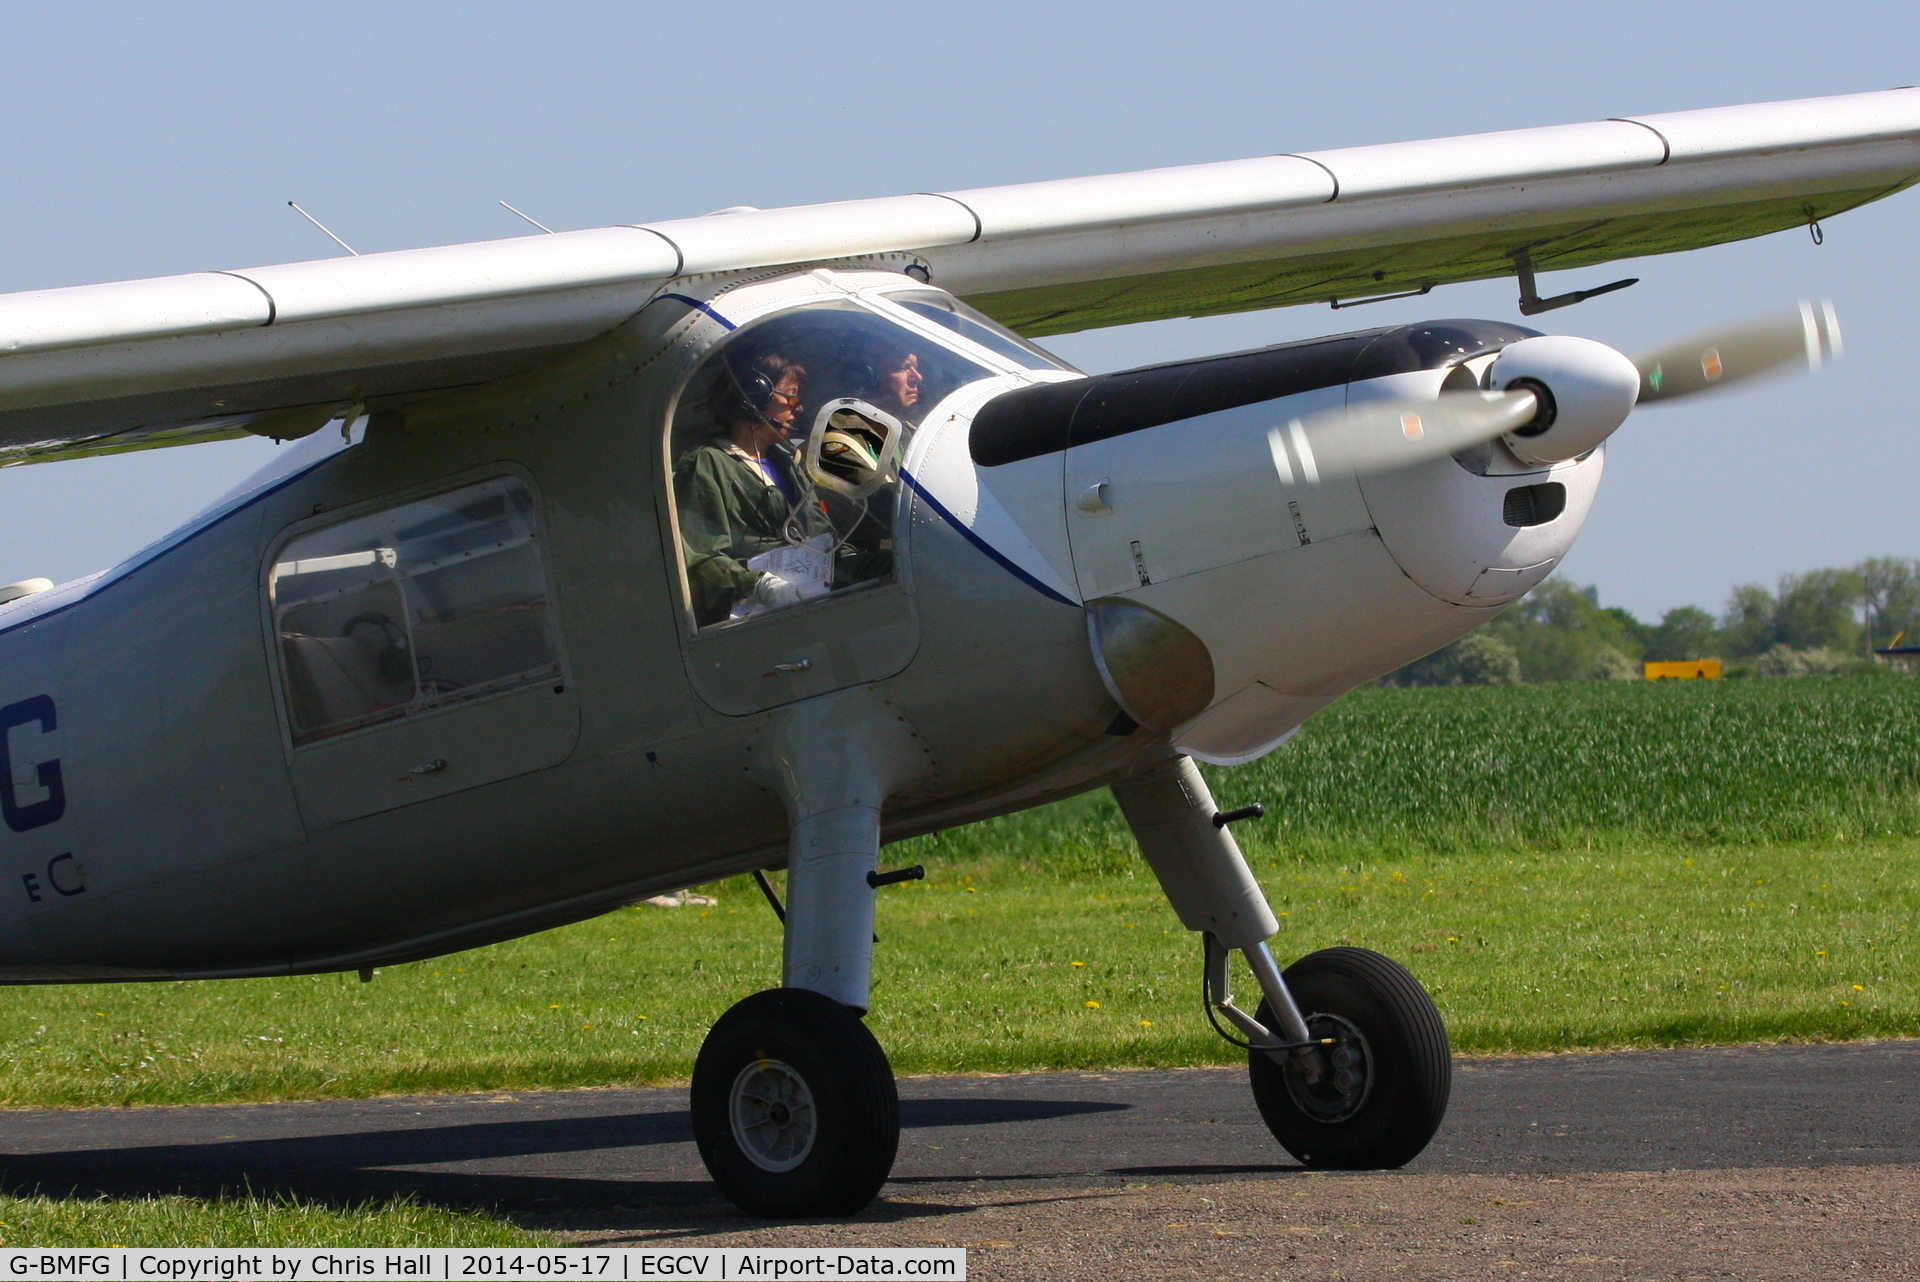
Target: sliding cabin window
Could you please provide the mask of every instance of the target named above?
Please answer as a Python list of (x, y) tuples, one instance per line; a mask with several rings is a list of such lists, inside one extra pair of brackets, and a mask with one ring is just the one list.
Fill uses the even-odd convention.
[(269, 590), (294, 741), (301, 744), (559, 676), (559, 667), (531, 495), (518, 478), (501, 477), (301, 535), (284, 546), (270, 571)]

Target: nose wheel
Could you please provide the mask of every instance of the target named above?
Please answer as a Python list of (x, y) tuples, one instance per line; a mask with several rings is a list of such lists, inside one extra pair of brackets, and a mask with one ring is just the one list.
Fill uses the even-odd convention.
[[(1318, 1045), (1308, 1051), (1249, 1052), (1250, 1082), (1257, 1106), (1271, 1132), (1287, 1151), (1307, 1166), (1336, 1169), (1377, 1169), (1403, 1166), (1427, 1146), (1444, 1116), (1451, 1083), (1451, 1052), (1444, 1026), (1431, 998), (1409, 972), (1386, 957), (1368, 950), (1342, 947), (1312, 953), (1284, 971), (1284, 980)], [(1264, 1004), (1256, 1018), (1272, 1028), (1272, 1012)]]
[(890, 1065), (874, 1037), (854, 1011), (823, 994), (786, 987), (754, 994), (728, 1010), (712, 1028), (697, 1058), (692, 1079), (692, 1117), (698, 1151), (722, 1192), (748, 1214), (781, 1217), (854, 1215), (880, 1191), (895, 1159), (899, 1132), (898, 1097)]

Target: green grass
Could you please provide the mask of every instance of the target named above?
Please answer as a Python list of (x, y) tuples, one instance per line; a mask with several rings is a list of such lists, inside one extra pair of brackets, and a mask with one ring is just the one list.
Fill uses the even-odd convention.
[(337, 1209), (288, 1199), (242, 1198), (211, 1200), (172, 1196), (131, 1199), (109, 1199), (0, 1196), (0, 1246), (42, 1248), (164, 1245), (178, 1247), (521, 1247), (542, 1245), (552, 1240), (480, 1214), (431, 1208), (406, 1199)]
[(1263, 836), (1298, 854), (1349, 849), (1447, 851), (1508, 847), (1584, 848), (1598, 844), (1831, 842), (1877, 836), (1920, 836), (1920, 682), (1875, 677), (1827, 677), (1784, 680), (1618, 682), (1441, 689), (1364, 689), (1313, 720), (1290, 747), (1227, 777), (1226, 796), (1259, 795), (1275, 816)]
[[(1821, 679), (1358, 692), (1313, 722), (1289, 747), (1249, 769), (1213, 772), (1223, 806), (1263, 800), (1271, 818), (1237, 828), (1287, 927), (1275, 947), (1288, 956), (1347, 941), (1400, 957), (1433, 989), (1460, 1049), (1490, 1051), (1920, 1035), (1911, 929), (1920, 905), (1920, 686), (1901, 680)], [(509, 944), (384, 971), (371, 986), (347, 976), (207, 983), (13, 989), (0, 1004), (0, 1102), (12, 1105), (159, 1104), (683, 1081), (706, 1028), (732, 1001), (778, 981), (778, 929), (748, 882), (735, 881), (714, 909), (635, 909)], [(889, 848), (887, 864), (927, 863), (931, 880), (882, 891), (873, 1026), (903, 1073), (1225, 1063), (1236, 1054), (1206, 1031), (1198, 1010), (1198, 946), (1174, 920), (1102, 793)]]

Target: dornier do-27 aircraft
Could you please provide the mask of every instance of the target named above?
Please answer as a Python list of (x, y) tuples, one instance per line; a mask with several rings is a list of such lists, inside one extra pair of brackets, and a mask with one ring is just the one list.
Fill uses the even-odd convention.
[[(1378, 953), (1337, 947), (1280, 966), (1267, 945), (1278, 924), (1193, 762), (1244, 763), (1271, 751), (1339, 694), (1468, 633), (1541, 580), (1564, 556), (1595, 498), (1607, 438), (1636, 408), (1838, 352), (1835, 316), (1820, 303), (1629, 355), (1502, 321), (1440, 319), (1087, 378), (1032, 343), (1037, 336), (1148, 319), (1373, 298), (1510, 275), (1530, 316), (1629, 282), (1542, 298), (1534, 274), (1807, 227), (1920, 180), (1920, 90), (1907, 89), (975, 190), (901, 196), (0, 296), (0, 461), (13, 465), (256, 434), (290, 442), (266, 469), (176, 532), (101, 575), (1, 590), (0, 980), (20, 985), (361, 972), (581, 920), (668, 888), (785, 867), (783, 979), (723, 1015), (697, 1058), (691, 1101), (699, 1149), (724, 1193), (754, 1214), (851, 1214), (879, 1190), (896, 1153), (898, 1105), (888, 1060), (865, 1025), (882, 844), (1109, 785), (1182, 924), (1201, 935), (1209, 1017), (1248, 1051), (1253, 1097), (1279, 1143), (1310, 1166), (1398, 1166), (1422, 1150), (1443, 1117), (1451, 1075), (1445, 1028), (1418, 982)], [(1233, 1002), (1232, 955), (1250, 968), (1255, 1010)]]

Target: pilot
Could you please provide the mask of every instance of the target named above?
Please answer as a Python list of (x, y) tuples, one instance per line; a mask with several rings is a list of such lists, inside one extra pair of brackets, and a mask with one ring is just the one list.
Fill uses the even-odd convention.
[(675, 466), (675, 492), (682, 525), (683, 548), (697, 623), (702, 627), (725, 620), (742, 603), (777, 609), (805, 598), (801, 586), (746, 564), (752, 558), (790, 545), (790, 526), (802, 497), (794, 473), (791, 436), (802, 398), (807, 369), (782, 352), (765, 350), (723, 357), (707, 397), (708, 410), (720, 430), (711, 440), (688, 451)]

